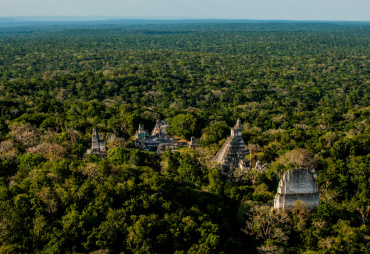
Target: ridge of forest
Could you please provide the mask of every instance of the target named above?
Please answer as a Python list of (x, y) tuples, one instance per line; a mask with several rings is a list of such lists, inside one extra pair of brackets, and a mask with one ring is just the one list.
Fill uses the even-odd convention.
[[(370, 172), (370, 24), (357, 22), (165, 22), (161, 23), (99, 22), (94, 23), (80, 22), (76, 23), (14, 24), (0, 24), (0, 253), (331, 253), (369, 253)], [(315, 168), (320, 201), (317, 211), (309, 212), (301, 203), (289, 212), (270, 210), (280, 177), (286, 170), (298, 167)], [(248, 158), (253, 166), (258, 159), (269, 165), (264, 174), (254, 170), (240, 176), (243, 181), (230, 183), (211, 160), (225, 141), (238, 118), (242, 120), (243, 138), (253, 152)], [(185, 148), (173, 153), (168, 151), (161, 156), (136, 149), (132, 138), (140, 123), (150, 130), (158, 119), (164, 119), (170, 122), (169, 133), (187, 140), (196, 135), (200, 147), (196, 150)], [(107, 157), (82, 156), (91, 144), (92, 128), (97, 128), (109, 147)]]

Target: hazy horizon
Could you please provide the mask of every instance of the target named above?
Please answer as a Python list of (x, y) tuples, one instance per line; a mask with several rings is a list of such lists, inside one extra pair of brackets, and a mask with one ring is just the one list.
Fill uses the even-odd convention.
[(0, 22), (69, 22), (110, 21), (211, 21), (223, 21), (258, 22), (363, 22), (368, 23), (370, 20), (319, 20), (321, 19), (314, 20), (310, 19), (305, 20), (283, 19), (243, 19), (221, 18), (203, 18), (181, 17), (176, 17), (156, 16), (152, 17), (148, 16), (143, 17), (141, 16), (124, 17), (108, 16), (38, 16), (8, 16), (0, 17)]
[(238, 20), (276, 20), (299, 21), (370, 21), (370, 15), (368, 11), (370, 8), (370, 1), (366, 0), (356, 0), (352, 1), (344, 0), (282, 0), (278, 1), (274, 0), (232, 0), (227, 2), (218, 0), (191, 0), (179, 2), (167, 0), (152, 1), (146, 0), (126, 1), (128, 0), (108, 0), (104, 1), (90, 0), (81, 0), (77, 1), (67, 0), (60, 2), (41, 0), (30, 1), (24, 0), (0, 0), (1, 7), (0, 12), (0, 17), (18, 19), (18, 18), (49, 19), (57, 18), (65, 20), (72, 19), (84, 20), (93, 18), (93, 20), (116, 19), (207, 19)]

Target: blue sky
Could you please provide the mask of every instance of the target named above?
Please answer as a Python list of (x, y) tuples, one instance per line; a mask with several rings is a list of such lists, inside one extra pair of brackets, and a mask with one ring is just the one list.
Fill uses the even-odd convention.
[(233, 19), (282, 20), (341, 20), (370, 21), (370, 0), (222, 0), (115, 0), (0, 0), (0, 17), (17, 16), (108, 16), (132, 18), (132, 17), (165, 18), (210, 18)]

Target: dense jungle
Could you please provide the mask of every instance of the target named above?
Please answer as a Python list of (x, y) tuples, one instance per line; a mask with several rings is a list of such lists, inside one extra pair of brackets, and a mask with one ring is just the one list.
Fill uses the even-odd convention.
[[(0, 253), (306, 253), (370, 253), (370, 22), (293, 22), (198, 20), (112, 20), (95, 22), (68, 22), (0, 23)], [(320, 202), (316, 211), (310, 211), (300, 202), (291, 211), (271, 210), (279, 181), (286, 170), (302, 167), (315, 169)], [(251, 152), (247, 157), (252, 166), (259, 160), (269, 167), (264, 173), (254, 170), (240, 176), (241, 181), (230, 181), (211, 161), (225, 141), (238, 118), (242, 120), (243, 138)], [(197, 149), (182, 148), (175, 152), (167, 151), (162, 155), (137, 149), (133, 137), (140, 123), (151, 131), (158, 118), (170, 122), (170, 134), (188, 140), (194, 135), (199, 145)], [(107, 157), (83, 156), (90, 146), (92, 128), (97, 128), (107, 143)]]

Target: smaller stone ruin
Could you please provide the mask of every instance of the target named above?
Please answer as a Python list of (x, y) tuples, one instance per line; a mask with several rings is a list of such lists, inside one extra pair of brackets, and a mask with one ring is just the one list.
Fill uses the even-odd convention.
[(135, 143), (137, 148), (147, 151), (157, 152), (158, 156), (162, 154), (168, 149), (172, 149), (170, 150), (173, 151), (180, 147), (184, 147), (192, 145), (196, 145), (195, 139), (189, 143), (193, 142), (192, 144), (188, 144), (187, 140), (183, 140), (173, 137), (167, 133), (167, 128), (170, 126), (168, 122), (163, 120), (156, 120), (156, 124), (151, 133), (144, 129), (144, 126), (140, 124), (138, 129), (135, 134)]
[(289, 210), (294, 208), (294, 204), (297, 200), (301, 200), (306, 204), (307, 208), (312, 210), (316, 209), (319, 204), (319, 196), (317, 190), (316, 181), (310, 169), (291, 169), (286, 172), (280, 180), (277, 193), (275, 197), (274, 204), (274, 208), (285, 210)]
[(251, 170), (249, 161), (245, 159), (241, 159), (243, 160), (240, 160), (239, 165), (238, 165), (241, 170), (246, 171), (247, 171)]
[(105, 156), (107, 154), (106, 149), (106, 145), (104, 140), (100, 140), (98, 131), (97, 131), (95, 127), (93, 130), (92, 137), (92, 144), (91, 148), (87, 150), (85, 154), (95, 155), (101, 157), (101, 156)]
[(162, 143), (160, 144), (159, 144), (156, 152), (159, 156), (166, 152), (168, 148), (169, 150), (170, 148), (171, 152), (173, 152), (179, 147), (175, 144), (171, 143)]
[(167, 121), (163, 120), (157, 120), (156, 123), (155, 127), (153, 128), (151, 136), (160, 136), (167, 135), (167, 128), (169, 127), (169, 123)]
[(135, 138), (137, 139), (138, 138), (144, 138), (148, 136), (149, 136), (149, 134), (147, 130), (145, 129), (143, 125), (139, 124), (139, 127), (135, 134)]
[(196, 149), (198, 146), (196, 142), (196, 137), (192, 136), (190, 142), (188, 142), (188, 144), (189, 148)]
[(266, 171), (268, 167), (268, 166), (267, 164), (263, 164), (259, 159), (256, 163), (255, 168), (256, 169), (260, 172), (262, 173)]

